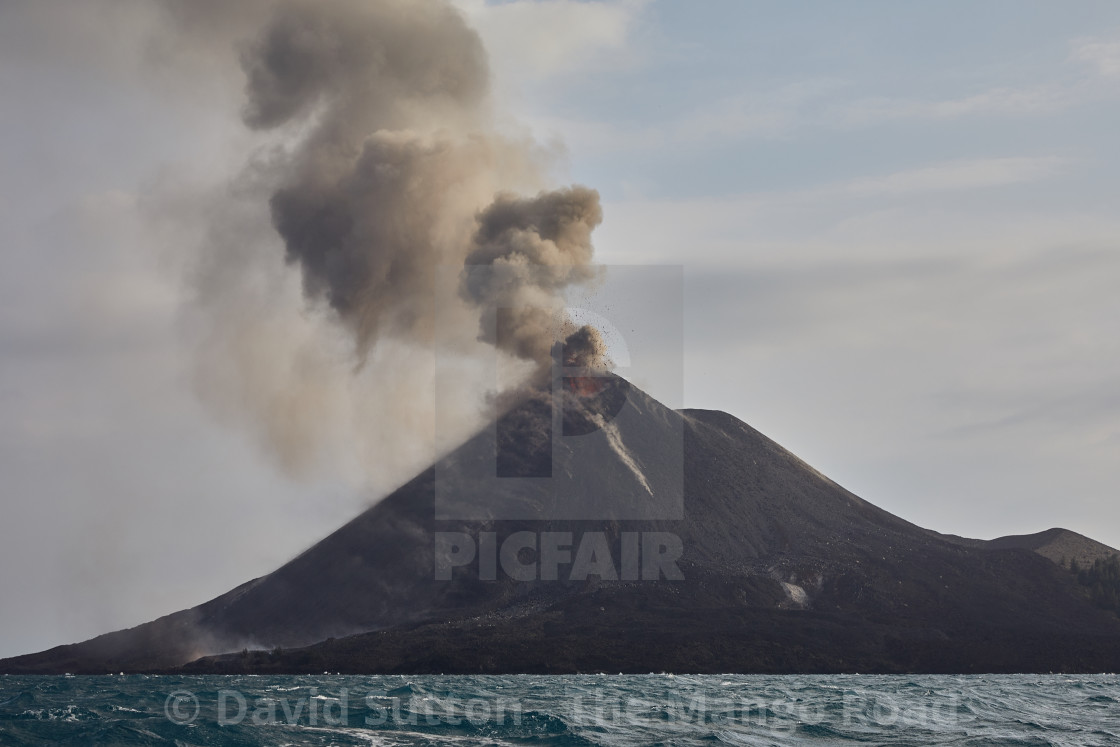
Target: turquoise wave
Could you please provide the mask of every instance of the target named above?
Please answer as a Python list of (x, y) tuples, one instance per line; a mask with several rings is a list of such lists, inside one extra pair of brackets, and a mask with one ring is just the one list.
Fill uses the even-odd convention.
[(605, 745), (831, 745), (849, 743), (903, 745), (1120, 745), (1120, 678), (1114, 675), (884, 676), (676, 676), (604, 676), (204, 676), (32, 677), (0, 676), (0, 745), (64, 744), (101, 745)]

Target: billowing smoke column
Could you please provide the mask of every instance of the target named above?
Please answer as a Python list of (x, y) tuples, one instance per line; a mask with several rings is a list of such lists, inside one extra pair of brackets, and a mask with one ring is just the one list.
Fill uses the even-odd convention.
[[(554, 150), (540, 147), (497, 112), (490, 91), (488, 63), (481, 40), (446, 0), (161, 0), (168, 31), (153, 47), (190, 49), (211, 79), (200, 86), (226, 94), (223, 81), (235, 81), (230, 95), (258, 146), (247, 164), (238, 161), (183, 201), (172, 195), (164, 212), (176, 218), (175, 241), (202, 231), (187, 260), (193, 302), (184, 309), (184, 326), (195, 353), (195, 387), (220, 420), (245, 429), (289, 475), (363, 483), (382, 493), (412, 475), (526, 392), (495, 396), (495, 388), (537, 381), (554, 343), (576, 331), (564, 318), (563, 289), (593, 279), (591, 232), (602, 219), (596, 192), (579, 187), (555, 190)], [(604, 365), (593, 330), (585, 330), (565, 345), (582, 361)]]
[[(588, 345), (593, 331), (589, 328), (577, 336), (564, 325), (555, 323), (561, 316), (560, 293), (567, 285), (593, 280), (591, 231), (603, 220), (597, 193), (587, 188), (574, 187), (523, 199), (503, 194), (478, 217), (479, 227), (473, 239), (474, 249), (467, 258), (468, 265), (487, 267), (487, 271), (465, 275), (462, 289), (463, 297), (484, 309), (483, 330), (494, 330), (492, 338), (484, 332), (484, 339), (516, 356), (540, 362), (548, 361), (557, 331), (569, 338), (569, 345), (581, 344), (585, 359), (592, 348)], [(499, 309), (503, 311), (500, 321), (487, 319), (487, 315), (496, 315)]]
[[(437, 266), (485, 265), (493, 271), (464, 276), (459, 296), (482, 317), (480, 330), (494, 329), (494, 309), (505, 308), (502, 335), (483, 333), (484, 339), (515, 356), (543, 363), (558, 335), (573, 331), (554, 322), (562, 313), (561, 293), (567, 285), (593, 280), (591, 232), (602, 220), (597, 192), (579, 186), (522, 197), (508, 190), (542, 182), (534, 144), (499, 135), (492, 123), (487, 62), (480, 40), (451, 6), (439, 0), (382, 0), (327, 2), (307, 0), (277, 4), (262, 33), (243, 48), (241, 62), (248, 79), (245, 123), (254, 128), (301, 127), (305, 130), (294, 148), (281, 159), (279, 183), (270, 201), (272, 223), (285, 242), (287, 259), (301, 268), (305, 295), (327, 303), (352, 333), (361, 361), (382, 337), (429, 340), (433, 318), (431, 294)], [(594, 336), (588, 331), (568, 344)]]

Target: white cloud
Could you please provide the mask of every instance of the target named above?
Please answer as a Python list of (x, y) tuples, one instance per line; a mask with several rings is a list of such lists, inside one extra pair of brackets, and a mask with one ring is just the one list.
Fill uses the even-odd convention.
[(854, 126), (869, 125), (896, 120), (935, 120), (990, 115), (1031, 115), (1057, 111), (1113, 95), (1114, 88), (1102, 88), (1098, 76), (1111, 77), (1120, 76), (1120, 40), (1092, 38), (1073, 40), (1070, 61), (1091, 64), (1096, 75), (1088, 76), (1070, 71), (1075, 77), (1064, 80), (1060, 70), (1053, 70), (1050, 79), (1031, 86), (994, 86), (978, 92), (955, 97), (936, 99), (885, 97), (868, 97), (845, 104), (833, 112), (838, 121)]
[(1072, 105), (1083, 97), (1083, 91), (1054, 85), (1041, 85), (1027, 88), (995, 87), (980, 92), (959, 97), (936, 99), (868, 97), (841, 104), (831, 111), (829, 119), (847, 126), (867, 126), (900, 120), (936, 120), (988, 115), (1028, 115), (1057, 110)]
[(1120, 40), (1114, 39), (1086, 38), (1075, 41), (1071, 57), (1075, 60), (1089, 64), (1094, 67), (1100, 75), (1111, 78), (1120, 77)]
[(846, 83), (833, 79), (813, 79), (782, 86), (769, 90), (727, 95), (668, 120), (637, 126), (632, 123), (589, 120), (537, 113), (522, 117), (524, 121), (540, 138), (562, 140), (580, 155), (625, 151), (629, 152), (665, 149), (683, 145), (695, 146), (707, 143), (752, 139), (774, 139), (786, 137), (810, 121), (803, 111), (845, 87)]
[[(1108, 79), (1120, 76), (1120, 40), (1091, 38), (1072, 41), (1068, 64), (1047, 71), (1036, 83), (1025, 85), (1000, 85), (998, 80), (952, 96), (897, 96), (858, 94), (860, 81), (823, 76), (726, 93), (665, 120), (637, 125), (555, 116), (541, 111), (526, 119), (536, 132), (547, 137), (562, 137), (577, 152), (645, 151), (681, 145), (793, 138), (807, 130), (836, 130), (989, 117), (1017, 118), (1045, 115), (1116, 97), (1117, 90)], [(518, 61), (519, 75), (531, 77), (541, 73), (531, 65), (531, 53), (509, 54), (502, 57)], [(625, 44), (620, 14), (617, 50)], [(1087, 74), (1081, 65), (1088, 63), (1094, 70)], [(528, 47), (536, 42), (523, 41)]]
[[(1040, 212), (998, 206), (992, 201), (1003, 188), (1042, 181), (1060, 174), (1076, 162), (1059, 156), (1021, 156), (942, 161), (898, 171), (787, 190), (699, 198), (652, 200), (639, 198), (609, 202), (605, 207), (606, 219), (596, 238), (600, 257), (608, 263), (678, 261), (682, 247), (688, 247), (688, 262), (705, 265), (819, 260), (842, 256), (852, 258), (973, 256), (977, 253), (1001, 252), (1019, 248), (1042, 248), (1062, 242), (1100, 243), (1120, 234), (1120, 221), (1086, 210), (1056, 206)], [(973, 199), (968, 193), (978, 190), (993, 190), (982, 199)], [(960, 204), (961, 195), (968, 195), (968, 202)]]
[(937, 99), (875, 97), (845, 98), (854, 85), (831, 79), (817, 79), (767, 90), (757, 90), (720, 97), (669, 120), (640, 125), (590, 120), (544, 114), (526, 117), (525, 121), (541, 137), (561, 138), (580, 154), (628, 151), (639, 151), (751, 140), (777, 140), (798, 138), (807, 131), (848, 130), (894, 124), (963, 119), (967, 117), (1044, 115), (1096, 99), (1103, 95), (1098, 86), (1084, 81), (1072, 86), (1044, 85), (1022, 89), (999, 87), (960, 97)]
[(611, 2), (582, 2), (575, 0), (521, 0), (491, 5), (482, 0), (454, 0), (483, 38), (493, 65), (501, 78), (531, 79), (538, 82), (545, 78), (597, 69), (609, 59), (615, 60), (625, 52), (631, 27), (649, 0), (615, 0)]
[(897, 195), (921, 192), (963, 190), (1002, 186), (1039, 180), (1051, 176), (1069, 163), (1069, 159), (1053, 156), (1040, 157), (1011, 157), (980, 159), (956, 160), (889, 174), (883, 176), (859, 178), (839, 186), (839, 191), (855, 195)]

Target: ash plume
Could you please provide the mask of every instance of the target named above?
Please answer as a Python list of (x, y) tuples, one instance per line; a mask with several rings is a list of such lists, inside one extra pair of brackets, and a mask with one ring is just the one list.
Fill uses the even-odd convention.
[[(522, 198), (493, 188), (506, 186), (510, 164), (521, 173), (537, 171), (532, 144), (501, 137), (493, 128), (486, 55), (478, 37), (446, 3), (381, 0), (377, 2), (288, 2), (280, 5), (261, 35), (243, 50), (241, 62), (248, 81), (245, 123), (254, 128), (275, 128), (303, 118), (313, 124), (284, 167), (280, 186), (270, 200), (273, 224), (285, 242), (287, 259), (301, 268), (305, 292), (311, 298), (325, 300), (352, 331), (361, 357), (381, 335), (428, 338), (433, 272), (441, 263), (501, 265), (502, 282), (512, 287), (501, 293), (467, 294), (467, 300), (488, 310), (495, 302), (535, 301), (554, 307), (564, 285), (592, 278), (590, 232), (602, 220), (596, 192), (579, 186)], [(532, 313), (511, 336), (517, 342), (506, 352), (540, 361), (554, 339)]]
[[(204, 395), (226, 417), (235, 410), (285, 464), (298, 470), (344, 441), (351, 430), (375, 452), (386, 445), (368, 430), (431, 429), (433, 402), (416, 391), (434, 375), (417, 373), (417, 359), (437, 341), (467, 358), (498, 351), (543, 368), (555, 343), (584, 344), (583, 360), (606, 362), (592, 332), (579, 333), (564, 318), (563, 290), (596, 279), (591, 232), (603, 220), (597, 191), (577, 186), (551, 189), (552, 154), (528, 138), (508, 132), (492, 98), (487, 57), (481, 39), (445, 0), (286, 0), (240, 4), (167, 0), (167, 7), (182, 28), (209, 35), (227, 23), (237, 32), (236, 61), (245, 82), (241, 121), (273, 143), (233, 180), (234, 191), (265, 203), (273, 240), (257, 235), (255, 249), (227, 229), (229, 205), (210, 210), (210, 241), (195, 278), (201, 309), (210, 319), (202, 344), (199, 379)], [(287, 279), (276, 277), (281, 257), (297, 271), (302, 308), (294, 310)], [(459, 287), (442, 290), (436, 276), (450, 267), (463, 270)], [(493, 392), (463, 385), (481, 403)], [(494, 333), (497, 309), (504, 310), (501, 334)], [(464, 424), (484, 405), (463, 408)], [(350, 351), (340, 355), (340, 330)]]
[(563, 365), (567, 367), (576, 367), (596, 370), (607, 370), (614, 367), (607, 353), (606, 343), (598, 329), (588, 325), (584, 325), (567, 336), (564, 341), (563, 348)]
[[(544, 364), (548, 361), (552, 345), (556, 338), (557, 318), (562, 319), (561, 293), (565, 287), (594, 280), (597, 274), (591, 263), (592, 256), (591, 231), (603, 220), (597, 192), (583, 187), (574, 187), (523, 198), (502, 194), (478, 216), (479, 227), (473, 239), (474, 248), (466, 259), (467, 265), (488, 267), (488, 272), (465, 274), (462, 289), (463, 298), (483, 309), (483, 330), (495, 330), (494, 334), (483, 333), (483, 339), (516, 356)], [(486, 318), (499, 310), (505, 311), (499, 324)], [(577, 340), (587, 340), (587, 332)]]

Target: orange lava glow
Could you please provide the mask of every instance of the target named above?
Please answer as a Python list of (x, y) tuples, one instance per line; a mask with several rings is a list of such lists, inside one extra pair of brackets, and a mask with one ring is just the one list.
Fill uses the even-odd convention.
[(602, 391), (606, 385), (606, 379), (602, 377), (586, 376), (581, 376), (577, 377), (564, 377), (564, 385), (571, 391), (581, 396), (586, 397), (595, 395)]

